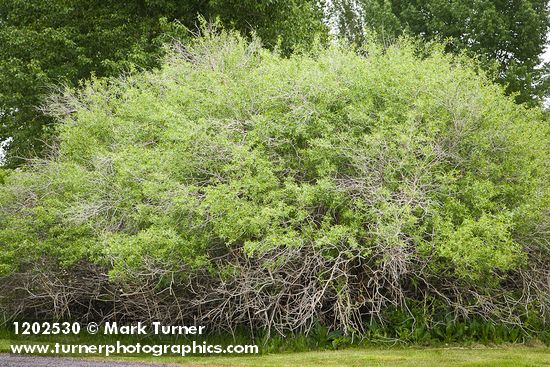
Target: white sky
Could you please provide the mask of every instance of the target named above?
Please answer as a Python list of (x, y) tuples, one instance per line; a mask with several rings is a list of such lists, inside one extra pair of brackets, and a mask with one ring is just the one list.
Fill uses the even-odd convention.
[(547, 36), (546, 51), (543, 53), (542, 58), (542, 63), (550, 61), (550, 29), (548, 33), (547, 32)]
[[(542, 63), (550, 62), (550, 32), (548, 32), (547, 36), (547, 40), (546, 49), (541, 58)], [(550, 109), (550, 98), (546, 98), (543, 102), (544, 102), (544, 106), (546, 109)]]

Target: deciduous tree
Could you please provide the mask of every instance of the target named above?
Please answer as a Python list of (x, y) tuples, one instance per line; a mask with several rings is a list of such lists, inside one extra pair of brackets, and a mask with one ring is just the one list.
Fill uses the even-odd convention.
[(543, 96), (548, 94), (547, 75), (540, 66), (540, 57), (546, 44), (550, 21), (548, 1), (543, 0), (353, 0), (334, 0), (333, 5), (333, 16), (341, 33), (353, 41), (360, 43), (364, 41), (365, 32), (375, 31), (380, 38), (387, 42), (404, 33), (420, 37), (425, 40), (449, 40), (447, 50), (454, 52), (465, 50), (473, 56), (478, 56), (487, 70), (495, 70), (495, 79), (507, 86), (508, 93), (519, 93), (516, 99), (519, 102), (539, 103)]
[(162, 44), (172, 36), (185, 37), (184, 32), (172, 22), (178, 22), (193, 31), (197, 30), (197, 16), (202, 15), (209, 21), (219, 17), (225, 26), (237, 29), (245, 34), (256, 32), (267, 46), (274, 47), (279, 43), (283, 52), (289, 52), (296, 47), (312, 44), (316, 33), (327, 33), (321, 20), (323, 14), (314, 1), (304, 0), (297, 1), (267, 0), (262, 1), (204, 0), (181, 1), (173, 0), (136, 0), (128, 1), (106, 0), (6, 0), (0, 2), (0, 142), (12, 136), (7, 162), (12, 166), (20, 164), (24, 158), (42, 155), (46, 130), (54, 122), (37, 109), (57, 85), (75, 86), (78, 82), (91, 76), (110, 76), (119, 74), (133, 68), (151, 68), (156, 66), (163, 51)]

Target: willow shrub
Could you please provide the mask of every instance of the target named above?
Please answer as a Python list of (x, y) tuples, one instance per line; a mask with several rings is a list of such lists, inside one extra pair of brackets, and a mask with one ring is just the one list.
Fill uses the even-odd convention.
[[(435, 312), (437, 302), (451, 307), (457, 315), (467, 316), (470, 311), (521, 322), (525, 312), (547, 308), (543, 278), (548, 272), (548, 247), (544, 234), (544, 211), (549, 209), (545, 165), (548, 161), (548, 128), (541, 111), (518, 106), (465, 59), (444, 55), (436, 46), (418, 53), (418, 46), (405, 40), (385, 50), (372, 45), (359, 53), (343, 45), (284, 58), (236, 35), (223, 33), (201, 37), (189, 45), (176, 45), (159, 70), (91, 83), (53, 97), (47, 109), (59, 118), (58, 137), (49, 159), (34, 162), (2, 179), (0, 198), (0, 269), (8, 285), (17, 277), (50, 272), (50, 277), (62, 279), (65, 273), (91, 264), (107, 274), (114, 293), (154, 280), (147, 297), (167, 289), (203, 316), (226, 304), (212, 295), (224, 285), (235, 283), (234, 294), (227, 288), (221, 298), (237, 299), (248, 278), (248, 295), (275, 303), (237, 301), (232, 305), (260, 328), (272, 321), (278, 330), (297, 329), (320, 321), (348, 331), (358, 330), (368, 317), (379, 316), (386, 305), (405, 307), (412, 300), (429, 302), (425, 312)], [(244, 319), (226, 313), (226, 322), (244, 323)], [(49, 294), (36, 289), (16, 302), (31, 301), (31, 294)], [(200, 298), (195, 292), (194, 282), (203, 288)], [(4, 306), (17, 300), (5, 297)]]

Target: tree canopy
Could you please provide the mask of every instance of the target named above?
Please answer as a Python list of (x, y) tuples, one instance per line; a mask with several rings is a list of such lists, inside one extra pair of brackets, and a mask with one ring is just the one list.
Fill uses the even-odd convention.
[(539, 68), (541, 55), (546, 45), (550, 22), (549, 3), (545, 0), (468, 0), (464, 1), (430, 0), (335, 0), (333, 4), (333, 14), (341, 34), (358, 43), (364, 42), (365, 33), (373, 30), (385, 41), (393, 39), (404, 32), (428, 40), (450, 40), (447, 46), (448, 51), (457, 52), (465, 50), (471, 55), (479, 57), (488, 69), (493, 68), (493, 62), (497, 65), (496, 80), (507, 85), (508, 93), (518, 93), (517, 102), (539, 102), (550, 90), (548, 83), (548, 65)]
[(39, 110), (46, 96), (61, 85), (75, 86), (92, 76), (115, 76), (135, 68), (149, 69), (157, 66), (163, 51), (162, 45), (173, 37), (179, 38), (191, 36), (184, 28), (196, 31), (197, 18), (201, 16), (210, 21), (218, 17), (225, 26), (248, 35), (255, 32), (265, 45), (271, 48), (279, 46), (285, 54), (311, 47), (316, 37), (327, 38), (326, 14), (331, 14), (336, 20), (336, 33), (360, 44), (365, 41), (365, 29), (374, 30), (387, 45), (399, 35), (406, 33), (428, 40), (450, 38), (446, 51), (457, 52), (465, 51), (480, 58), (485, 69), (493, 72), (495, 80), (507, 85), (507, 93), (519, 93), (516, 101), (536, 104), (549, 93), (549, 65), (539, 67), (539, 57), (545, 45), (549, 22), (548, 3), (544, 0), (423, 1), (365, 0), (335, 0), (330, 2), (311, 0), (264, 0), (260, 1), (212, 0), (136, 0), (127, 2), (90, 0), (5, 0), (0, 3), (0, 105), (0, 144), (4, 145), (7, 138), (12, 138), (7, 159), (8, 166), (14, 167), (35, 156), (45, 156), (44, 148), (52, 137), (50, 128), (54, 121)]
[[(384, 319), (383, 310), (390, 306), (411, 310), (415, 304), (429, 317), (445, 317), (449, 311), (462, 318), (476, 314), (518, 324), (530, 314), (548, 317), (550, 259), (544, 231), (548, 201), (547, 173), (549, 128), (540, 110), (518, 105), (486, 77), (477, 73), (468, 58), (446, 55), (438, 45), (428, 49), (404, 40), (385, 49), (370, 44), (359, 54), (347, 46), (317, 47), (310, 52), (284, 57), (233, 34), (209, 34), (174, 47), (158, 70), (133, 74), (115, 79), (95, 79), (79, 89), (66, 91), (50, 99), (47, 112), (58, 120), (58, 140), (49, 157), (2, 178), (0, 193), (0, 261), (2, 300), (7, 309), (61, 316), (81, 314), (144, 319), (197, 320), (213, 327), (252, 326), (280, 330), (308, 330), (317, 322), (348, 332), (364, 332), (369, 318)], [(47, 292), (60, 279), (71, 287), (57, 287), (54, 296)]]
[(277, 0), (273, 1), (196, 0), (192, 1), (160, 0), (136, 0), (123, 2), (114, 0), (5, 0), (0, 3), (0, 110), (0, 142), (12, 136), (8, 159), (9, 166), (19, 165), (23, 159), (43, 154), (44, 141), (48, 136), (46, 129), (54, 122), (38, 110), (45, 98), (59, 85), (77, 86), (78, 82), (91, 76), (114, 76), (134, 68), (149, 68), (157, 66), (163, 52), (162, 44), (169, 41), (171, 37), (183, 37), (188, 36), (177, 24), (187, 27), (192, 31), (197, 31), (197, 16), (202, 14), (208, 21), (219, 17), (226, 26), (234, 28), (246, 34), (256, 32), (267, 46), (274, 47), (280, 41), (280, 46), (286, 53), (300, 46), (311, 44), (316, 34), (326, 32), (322, 23), (322, 12), (313, 1), (296, 0), (286, 1)]

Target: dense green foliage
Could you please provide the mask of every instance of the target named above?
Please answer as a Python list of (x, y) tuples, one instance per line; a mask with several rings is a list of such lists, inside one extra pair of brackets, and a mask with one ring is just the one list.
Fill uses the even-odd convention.
[(383, 41), (389, 42), (403, 32), (420, 37), (425, 40), (443, 39), (452, 39), (448, 46), (448, 51), (456, 52), (465, 50), (481, 59), (487, 69), (492, 69), (495, 62), (498, 66), (497, 80), (507, 85), (507, 92), (518, 92), (517, 102), (540, 102), (541, 98), (550, 93), (548, 74), (550, 64), (539, 68), (540, 58), (546, 44), (550, 23), (549, 3), (545, 0), (462, 0), (458, 1), (434, 0), (335, 0), (333, 8), (340, 32), (355, 42), (362, 43), (365, 35), (364, 30), (374, 30)]
[(244, 33), (257, 32), (265, 44), (272, 47), (280, 41), (282, 49), (288, 52), (295, 48), (311, 43), (317, 33), (326, 33), (322, 24), (322, 12), (310, 0), (274, 1), (195, 0), (189, 1), (163, 0), (136, 0), (123, 2), (114, 0), (2, 0), (0, 7), (0, 142), (9, 137), (15, 138), (10, 147), (8, 163), (13, 166), (20, 164), (23, 159), (43, 154), (43, 142), (48, 136), (43, 130), (54, 122), (37, 109), (57, 85), (64, 84), (75, 86), (81, 80), (92, 76), (116, 76), (133, 68), (150, 68), (158, 65), (159, 58), (163, 52), (161, 45), (174, 36), (187, 36), (179, 23), (193, 31), (197, 30), (197, 17), (200, 13), (208, 20), (219, 16), (223, 23)]
[(507, 85), (508, 94), (518, 92), (517, 101), (535, 103), (548, 94), (550, 81), (547, 76), (550, 65), (536, 67), (545, 44), (549, 21), (547, 2), (542, 0), (485, 1), (440, 1), (337, 0), (332, 2), (309, 0), (265, 0), (261, 1), (211, 0), (196, 0), (181, 2), (174, 0), (94, 1), (72, 0), (7, 0), (0, 3), (0, 136), (0, 143), (12, 136), (7, 163), (13, 167), (22, 164), (26, 158), (43, 155), (51, 137), (53, 120), (39, 110), (46, 96), (60, 85), (74, 86), (92, 76), (115, 76), (133, 69), (156, 67), (164, 51), (161, 45), (172, 38), (188, 37), (185, 26), (194, 32), (199, 15), (208, 20), (218, 17), (224, 25), (248, 35), (255, 32), (269, 49), (279, 45), (285, 54), (311, 47), (316, 36), (326, 38), (328, 29), (323, 23), (323, 10), (337, 18), (338, 34), (360, 43), (364, 42), (364, 29), (374, 29), (383, 41), (388, 44), (403, 32), (418, 36), (426, 40), (452, 38), (447, 50), (455, 52), (465, 50), (481, 59), (485, 69), (493, 70), (496, 79)]
[[(347, 332), (364, 330), (364, 321), (385, 320), (382, 312), (389, 304), (404, 310), (409, 306), (426, 318), (452, 311), (456, 320), (475, 314), (522, 324), (530, 317), (547, 317), (549, 258), (544, 222), (548, 204), (547, 175), (549, 127), (540, 111), (517, 105), (485, 77), (477, 75), (468, 60), (446, 56), (440, 48), (425, 50), (419, 59), (417, 46), (403, 41), (385, 50), (371, 45), (365, 58), (345, 47), (317, 48), (311, 53), (286, 58), (232, 35), (208, 35), (176, 48), (158, 71), (140, 73), (119, 79), (95, 80), (77, 91), (69, 91), (50, 99), (49, 113), (63, 121), (58, 126), (59, 141), (51, 156), (7, 176), (0, 192), (0, 270), (4, 276), (4, 304), (17, 310), (34, 308), (63, 315), (101, 299), (101, 310), (115, 302), (118, 316), (181, 319), (197, 317), (216, 326), (242, 324), (287, 330), (309, 330), (316, 321)], [(48, 291), (59, 278), (65, 279), (52, 295)], [(183, 298), (187, 308), (178, 306)]]

